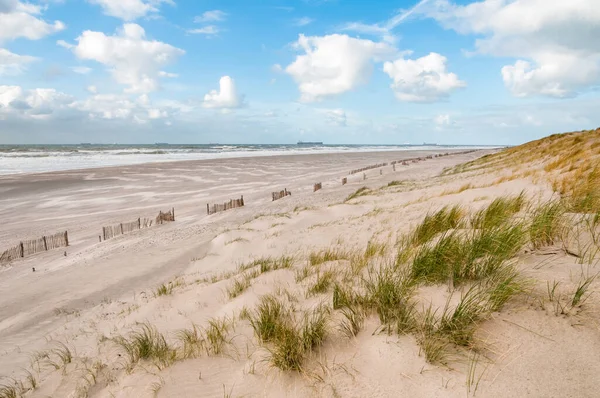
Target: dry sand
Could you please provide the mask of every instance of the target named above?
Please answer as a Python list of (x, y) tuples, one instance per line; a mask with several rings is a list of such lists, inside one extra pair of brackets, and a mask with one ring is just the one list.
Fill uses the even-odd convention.
[[(25, 396), (48, 397), (196, 397), (203, 396), (260, 397), (309, 396), (348, 397), (454, 397), (475, 396), (597, 397), (600, 371), (600, 334), (597, 323), (598, 299), (593, 295), (579, 314), (559, 317), (527, 299), (516, 299), (481, 325), (476, 335), (486, 346), (477, 363), (459, 355), (447, 367), (427, 364), (414, 337), (382, 334), (377, 316), (368, 317), (358, 337), (347, 339), (336, 328), (334, 315), (325, 345), (308, 359), (302, 373), (280, 371), (269, 364), (269, 352), (256, 341), (249, 323), (238, 318), (244, 308), (253, 308), (264, 293), (293, 295), (299, 308), (331, 301), (331, 291), (307, 298), (307, 281), (296, 283), (293, 270), (302, 268), (309, 253), (330, 247), (363, 250), (370, 240), (392, 244), (431, 211), (456, 202), (474, 210), (490, 203), (493, 198), (526, 190), (530, 197), (549, 197), (552, 191), (544, 183), (521, 179), (488, 186), (495, 176), (482, 175), (438, 177), (445, 168), (474, 159), (490, 151), (436, 158), (413, 164), (372, 170), (348, 177), (348, 184), (342, 187), (340, 181), (351, 169), (424, 154), (415, 152), (313, 155), (184, 162), (0, 177), (0, 250), (22, 240), (68, 229), (71, 247), (40, 253), (0, 268), (0, 375), (25, 380), (25, 369), (30, 369), (40, 385)], [(219, 317), (236, 319), (224, 354), (181, 360), (161, 369), (147, 362), (129, 370), (123, 353), (112, 340), (135, 330), (137, 323), (148, 322), (166, 335), (169, 342), (175, 344), (175, 331)], [(582, 269), (572, 257), (556, 252), (519, 254), (519, 268), (545, 289), (546, 281), (560, 281), (561, 292), (572, 290)], [(294, 267), (257, 275), (249, 288), (231, 300), (225, 293), (235, 277), (211, 280), (259, 257), (294, 255)], [(157, 214), (174, 206), (176, 221), (98, 243), (101, 227)], [(247, 206), (207, 217), (205, 204), (221, 202), (243, 195)], [(444, 305), (449, 294), (446, 288), (422, 287), (418, 293), (422, 304)], [(50, 366), (59, 341), (73, 352), (73, 361), (57, 371)], [(159, 284), (177, 280), (177, 286), (171, 295), (154, 297)], [(344, 204), (344, 199), (363, 185), (374, 191)], [(272, 203), (271, 191), (289, 189), (293, 195)], [(312, 193), (312, 183), (323, 182), (323, 190)], [(404, 181), (401, 185), (384, 188), (390, 181)], [(472, 188), (458, 192), (469, 182)]]

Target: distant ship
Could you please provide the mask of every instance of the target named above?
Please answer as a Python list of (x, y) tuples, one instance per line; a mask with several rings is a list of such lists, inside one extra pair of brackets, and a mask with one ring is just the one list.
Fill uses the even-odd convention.
[(155, 145), (169, 145), (168, 143), (164, 142), (156, 142)]
[(298, 141), (297, 145), (323, 145), (323, 142), (308, 142)]
[(424, 146), (436, 146), (439, 144), (435, 143), (428, 143), (424, 142), (423, 145)]

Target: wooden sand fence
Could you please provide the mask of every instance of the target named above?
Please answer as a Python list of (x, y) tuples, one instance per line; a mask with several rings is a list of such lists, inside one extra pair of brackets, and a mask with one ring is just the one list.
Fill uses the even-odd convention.
[(0, 254), (0, 264), (12, 261), (18, 258), (22, 258), (28, 255), (34, 254), (42, 251), (46, 251), (61, 247), (65, 247), (69, 246), (68, 233), (69, 232), (65, 231), (49, 236), (42, 236), (41, 238), (33, 240), (23, 241), (17, 245), (6, 250)]
[(156, 225), (168, 222), (175, 221), (174, 207), (170, 211), (166, 212), (160, 211), (158, 215), (155, 219), (142, 218), (129, 222), (103, 227), (102, 228), (102, 235), (100, 236), (100, 240), (106, 240), (138, 230), (151, 227), (153, 223)]
[(322, 183), (320, 182), (315, 184), (314, 184), (313, 188), (313, 192), (315, 192), (321, 189), (322, 189)]
[(278, 200), (287, 196), (291, 195), (291, 193), (289, 190), (288, 192), (286, 188), (284, 190), (277, 192), (272, 192), (272, 201)]
[(208, 203), (207, 205), (207, 214), (210, 215), (215, 213), (224, 211), (235, 208), (242, 207), (244, 206), (244, 200), (242, 195), (240, 199), (232, 199), (228, 202), (226, 202), (222, 204), (213, 204), (211, 207)]
[(381, 167), (384, 167), (388, 165), (388, 163), (380, 163), (382, 164), (377, 164), (368, 166), (361, 168), (353, 170), (349, 173), (350, 175), (354, 174), (368, 170)]
[(164, 212), (160, 211), (158, 216), (156, 218), (155, 222), (158, 226), (158, 224), (162, 224), (166, 222), (171, 222), (175, 221), (175, 214), (174, 209), (173, 207), (170, 211), (166, 212)]

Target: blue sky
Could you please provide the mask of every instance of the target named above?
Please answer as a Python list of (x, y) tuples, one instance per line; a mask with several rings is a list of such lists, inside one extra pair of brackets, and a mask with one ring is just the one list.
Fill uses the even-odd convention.
[(450, 1), (264, 0), (259, 2), (224, 0), (40, 0), (36, 1), (0, 0), (0, 144), (23, 143), (71, 143), (88, 142), (151, 143), (157, 141), (175, 143), (293, 143), (300, 139), (330, 143), (383, 144), (434, 142), (449, 144), (516, 144), (557, 132), (595, 128), (600, 125), (598, 86), (600, 79), (600, 10), (595, 0), (560, 2), (517, 0)]

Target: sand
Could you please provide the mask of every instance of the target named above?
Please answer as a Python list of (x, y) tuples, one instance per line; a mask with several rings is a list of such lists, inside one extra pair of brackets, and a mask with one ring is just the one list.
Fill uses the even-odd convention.
[[(238, 317), (243, 308), (253, 308), (266, 293), (294, 295), (300, 308), (331, 301), (331, 292), (307, 297), (307, 282), (296, 282), (294, 271), (303, 267), (310, 252), (331, 247), (363, 250), (369, 241), (393, 243), (432, 210), (457, 202), (470, 209), (480, 208), (498, 196), (527, 190), (530, 197), (550, 197), (548, 185), (523, 178), (491, 185), (494, 176), (478, 174), (438, 177), (443, 170), (494, 151), (479, 151), (431, 159), (408, 165), (376, 169), (348, 176), (350, 169), (428, 154), (409, 152), (356, 153), (181, 162), (0, 177), (0, 250), (26, 239), (68, 230), (71, 246), (26, 257), (0, 269), (0, 375), (24, 380), (28, 368), (40, 384), (25, 396), (159, 397), (238, 396), (281, 397), (285, 396), (372, 397), (556, 396), (595, 397), (600, 369), (600, 334), (595, 319), (599, 304), (593, 295), (578, 316), (557, 315), (525, 298), (514, 300), (482, 324), (476, 335), (487, 347), (476, 362), (461, 356), (446, 367), (427, 363), (413, 335), (382, 334), (377, 316), (369, 316), (357, 337), (349, 339), (338, 333), (333, 317), (329, 337), (321, 349), (309, 358), (302, 372), (282, 372), (269, 364), (269, 351), (254, 338), (250, 324)], [(127, 335), (143, 321), (153, 325), (175, 345), (177, 331), (218, 317), (235, 319), (230, 343), (222, 354), (175, 361), (171, 366), (157, 367), (148, 362), (129, 369), (124, 355), (112, 339)], [(572, 257), (555, 251), (548, 253), (520, 253), (519, 268), (543, 290), (547, 281), (560, 281), (560, 290), (571, 291), (582, 268)], [(233, 299), (226, 294), (240, 265), (263, 256), (294, 256), (294, 267), (256, 275), (249, 288)], [(174, 206), (177, 220), (99, 243), (102, 226), (154, 216)], [(449, 295), (447, 289), (424, 286), (417, 292), (422, 302), (443, 306)], [(206, 216), (206, 204), (223, 202), (244, 195), (246, 207)], [(49, 364), (60, 341), (74, 354), (71, 362), (57, 370)], [(156, 287), (169, 281), (176, 285), (172, 294), (155, 297)], [(373, 192), (345, 203), (346, 197), (364, 185)], [(290, 190), (292, 195), (272, 203), (271, 191)], [(312, 193), (315, 182), (323, 182), (323, 190)], [(349, 184), (342, 186), (340, 180), (347, 175)], [(384, 189), (390, 181), (404, 182)], [(472, 188), (461, 190), (469, 182)]]

